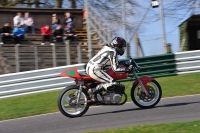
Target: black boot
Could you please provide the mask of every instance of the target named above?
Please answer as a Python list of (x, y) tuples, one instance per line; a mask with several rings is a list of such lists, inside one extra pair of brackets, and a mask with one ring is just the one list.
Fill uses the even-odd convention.
[(100, 89), (96, 88), (93, 90), (92, 89), (88, 91), (89, 94), (92, 101), (95, 102), (102, 101), (103, 100), (100, 94), (99, 93), (103, 91), (104, 90), (105, 90), (102, 86)]

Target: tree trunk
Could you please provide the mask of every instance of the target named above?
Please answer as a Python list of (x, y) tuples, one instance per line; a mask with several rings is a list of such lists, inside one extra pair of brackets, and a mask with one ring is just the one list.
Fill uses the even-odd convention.
[(36, 8), (39, 8), (40, 1), (39, 0), (35, 0), (34, 3)]
[(27, 4), (28, 2), (27, 7), (30, 8), (32, 7), (31, 0), (27, 0)]
[(55, 0), (56, 6), (56, 8), (62, 8), (62, 6), (63, 0)]
[(77, 8), (76, 4), (76, 0), (69, 0), (71, 3), (71, 8)]

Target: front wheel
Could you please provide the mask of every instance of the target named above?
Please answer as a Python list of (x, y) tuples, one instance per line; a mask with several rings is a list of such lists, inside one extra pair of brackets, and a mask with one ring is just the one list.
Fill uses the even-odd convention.
[(143, 92), (141, 87), (138, 82), (135, 86), (134, 84), (131, 90), (131, 96), (132, 100), (138, 107), (146, 109), (154, 107), (160, 100), (162, 95), (162, 90), (159, 84), (156, 80), (153, 80), (149, 82), (148, 81), (147, 86), (149, 90), (149, 96), (146, 96), (145, 92)]
[(87, 94), (84, 89), (82, 91), (80, 96), (79, 103), (77, 103), (77, 95), (79, 90), (78, 86), (70, 86), (63, 89), (58, 98), (58, 107), (61, 113), (66, 116), (69, 117), (73, 118), (74, 117), (79, 117), (86, 113), (89, 108), (89, 106), (87, 104)]

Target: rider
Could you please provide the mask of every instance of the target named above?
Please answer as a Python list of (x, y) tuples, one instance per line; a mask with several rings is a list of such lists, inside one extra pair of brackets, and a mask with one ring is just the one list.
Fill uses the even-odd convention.
[(93, 94), (92, 96), (91, 94), (92, 100), (96, 101), (96, 94), (97, 94), (105, 89), (105, 90), (109, 87), (113, 86), (116, 83), (113, 78), (106, 73), (102, 68), (105, 66), (108, 61), (110, 61), (112, 69), (116, 72), (126, 72), (131, 70), (128, 68), (121, 68), (120, 66), (119, 68), (117, 55), (123, 56), (122, 55), (124, 54), (126, 47), (126, 42), (123, 38), (119, 37), (115, 37), (111, 42), (103, 47), (88, 63), (86, 69), (87, 74), (91, 77), (97, 81), (102, 82), (97, 87), (92, 90)]

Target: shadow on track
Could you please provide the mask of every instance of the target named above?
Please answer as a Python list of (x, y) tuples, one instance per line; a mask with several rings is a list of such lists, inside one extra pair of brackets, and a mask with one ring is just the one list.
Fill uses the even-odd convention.
[(110, 113), (111, 114), (123, 112), (134, 111), (139, 110), (143, 110), (140, 108), (132, 108), (134, 109), (129, 109), (119, 110), (106, 112), (94, 114), (86, 115), (85, 115), (81, 117), (92, 116), (98, 115), (109, 114)]
[(169, 104), (158, 106), (156, 106), (156, 108), (161, 107), (168, 107), (181, 106), (192, 104), (200, 103), (200, 101), (196, 102), (187, 102), (179, 103)]
[[(133, 111), (142, 110), (146, 110), (148, 109), (136, 108), (132, 108), (134, 109), (129, 109), (119, 110), (106, 112), (94, 114), (87, 115), (83, 115), (82, 117), (93, 116), (107, 114), (111, 113), (109, 114), (117, 113), (126, 112)], [(200, 103), (200, 101), (196, 102), (187, 102), (179, 103), (169, 104), (158, 106), (156, 106), (152, 108), (149, 109), (151, 109), (165, 107), (170, 107), (183, 106), (193, 104)]]

